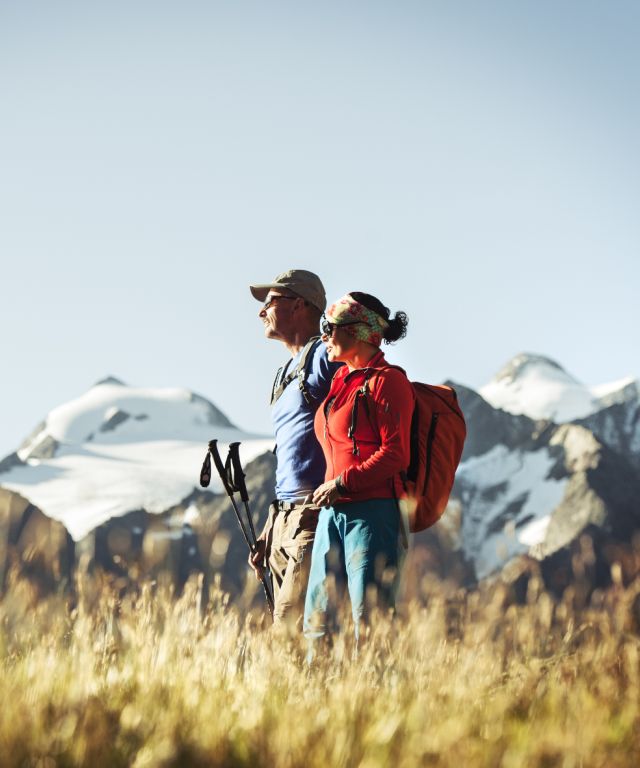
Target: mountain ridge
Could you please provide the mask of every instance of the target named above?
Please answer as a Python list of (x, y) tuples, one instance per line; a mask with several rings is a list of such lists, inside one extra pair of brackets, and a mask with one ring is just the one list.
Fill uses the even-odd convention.
[[(418, 545), (436, 535), (447, 540), (443, 569), (459, 555), (476, 579), (484, 579), (504, 570), (515, 558), (526, 557), (541, 563), (558, 562), (564, 570), (571, 567), (564, 555), (586, 530), (597, 531), (601, 542), (619, 541), (640, 527), (635, 499), (640, 492), (636, 478), (640, 467), (640, 390), (635, 379), (600, 386), (601, 398), (594, 397), (587, 415), (567, 421), (554, 422), (560, 397), (565, 407), (579, 386), (583, 404), (585, 388), (549, 357), (518, 355), (495, 377), (510, 386), (514, 382), (542, 383), (532, 414), (515, 413), (486, 399), (480, 391), (453, 382), (468, 424), (468, 435), (452, 495), (449, 513), (425, 538), (415, 537)], [(148, 533), (132, 533), (132, 541), (141, 537), (197, 537), (202, 558), (208, 545), (222, 551), (239, 534), (232, 528), (219, 531), (217, 542), (206, 519), (217, 506), (211, 501), (223, 491), (216, 476), (205, 494), (198, 487), (198, 473), (208, 440), (219, 438), (222, 451), (231, 441), (240, 441), (243, 464), (260, 459), (260, 478), (252, 478), (253, 492), (263, 501), (273, 496), (273, 437), (238, 431), (218, 408), (201, 396), (181, 388), (150, 389), (130, 387), (108, 376), (74, 401), (55, 408), (18, 449), (0, 462), (0, 493), (14, 494), (52, 520), (60, 522), (78, 545), (95, 532), (96, 541), (104, 541), (105, 530), (133, 527)], [(526, 389), (516, 394), (526, 406)], [(235, 542), (229, 551), (242, 551)]]
[[(272, 445), (272, 438), (244, 432), (235, 427), (220, 410), (204, 397), (183, 388), (142, 388), (130, 387), (110, 377), (110, 381), (103, 380), (75, 399), (53, 409), (16, 451), (0, 462), (0, 486), (17, 493), (51, 517), (62, 522), (76, 542), (103, 522), (139, 508), (158, 514), (187, 497), (197, 485), (199, 469), (209, 439), (217, 436), (222, 443), (241, 441), (243, 460), (248, 461)], [(214, 477), (214, 488), (220, 484)]]
[(499, 408), (515, 415), (523, 415), (536, 419), (546, 419), (560, 423), (572, 421), (589, 416), (615, 402), (627, 402), (640, 396), (640, 385), (637, 380), (630, 377), (614, 382), (588, 387), (581, 383), (558, 363), (549, 357), (530, 353), (519, 353), (506, 363), (491, 380), (477, 390), (480, 395), (495, 408)]

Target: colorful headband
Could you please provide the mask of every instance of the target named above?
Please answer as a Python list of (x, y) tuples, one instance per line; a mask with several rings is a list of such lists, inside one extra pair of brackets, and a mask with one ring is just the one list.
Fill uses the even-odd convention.
[(324, 312), (328, 321), (338, 326), (344, 326), (344, 330), (358, 340), (364, 341), (378, 347), (382, 344), (384, 330), (390, 326), (386, 319), (363, 305), (347, 294), (333, 304)]

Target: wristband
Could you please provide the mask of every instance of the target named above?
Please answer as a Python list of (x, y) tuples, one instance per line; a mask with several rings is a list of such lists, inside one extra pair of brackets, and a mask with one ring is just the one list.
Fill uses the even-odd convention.
[(335, 486), (341, 496), (345, 496), (349, 494), (346, 488), (342, 482), (341, 475), (339, 475), (335, 480)]

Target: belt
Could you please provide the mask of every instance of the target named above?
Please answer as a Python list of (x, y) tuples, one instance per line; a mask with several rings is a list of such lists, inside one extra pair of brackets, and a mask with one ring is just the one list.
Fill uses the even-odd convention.
[(312, 503), (306, 501), (307, 496), (299, 500), (294, 502), (277, 500), (275, 502), (279, 511), (288, 512), (301, 507), (317, 508), (317, 506)]

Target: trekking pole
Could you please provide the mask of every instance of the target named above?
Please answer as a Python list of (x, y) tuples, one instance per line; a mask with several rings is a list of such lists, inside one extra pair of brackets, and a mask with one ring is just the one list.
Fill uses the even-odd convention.
[(242, 519), (234, 497), (235, 488), (233, 486), (232, 478), (222, 462), (217, 446), (217, 440), (211, 440), (208, 445), (209, 451), (224, 487), (224, 488), (230, 499), (239, 524), (246, 542), (252, 553), (255, 548), (254, 540), (251, 540), (246, 525)]
[[(252, 513), (249, 504), (249, 497), (245, 481), (245, 474), (242, 468), (239, 453), (240, 442), (234, 442), (229, 445), (227, 460), (224, 467), (226, 476), (229, 480), (233, 491), (238, 491), (241, 499), (244, 505), (246, 515), (249, 525), (249, 530), (253, 544), (252, 555), (257, 551), (257, 538), (254, 526)], [(274, 605), (274, 601), (268, 579), (264, 569), (262, 567), (260, 579), (263, 585), (268, 605), (273, 617)]]
[(228, 460), (231, 466), (231, 476), (234, 487), (239, 491), (241, 499), (244, 504), (246, 513), (250, 528), (254, 541), (257, 540), (255, 532), (251, 510), (249, 504), (249, 498), (245, 480), (245, 474), (242, 468), (239, 455), (240, 442), (234, 442), (229, 445), (229, 449)]
[[(200, 481), (204, 488), (209, 485), (211, 474), (211, 456), (226, 492), (230, 499), (239, 524), (248, 547), (253, 556), (257, 551), (257, 540), (252, 519), (248, 510), (248, 496), (238, 453), (239, 443), (235, 443), (234, 455), (238, 455), (233, 465), (232, 461), (231, 448), (225, 465), (222, 461), (217, 446), (217, 440), (211, 440), (208, 445), (208, 452), (203, 464)], [(270, 613), (273, 618), (274, 602), (264, 569), (261, 569), (260, 580), (262, 584)], [(235, 491), (240, 491), (242, 499), (245, 503), (249, 525), (249, 531), (243, 520), (234, 497)], [(236, 487), (233, 476), (233, 469), (235, 465), (240, 469), (238, 474), (242, 488)]]

